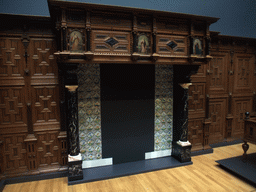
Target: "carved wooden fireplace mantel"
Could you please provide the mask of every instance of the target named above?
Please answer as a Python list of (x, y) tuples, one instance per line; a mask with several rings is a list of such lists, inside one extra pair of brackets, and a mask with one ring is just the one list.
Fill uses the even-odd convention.
[[(173, 65), (173, 136), (172, 155), (182, 162), (191, 161), (190, 153), (191, 145), (188, 140), (188, 88), (191, 84), (190, 79), (191, 75), (196, 73), (201, 64), (205, 64), (213, 58), (209, 55), (210, 43), (210, 37), (209, 26), (220, 18), (216, 18), (144, 9), (73, 2), (48, 0), (49, 10), (56, 27), (56, 34), (58, 45), (58, 52), (54, 53), (58, 60), (58, 64), (60, 72), (60, 79), (62, 84), (61, 93), (63, 95), (61, 103), (62, 119), (63, 119), (62, 126), (68, 126), (69, 136), (69, 148), (70, 160), (72, 156), (79, 157), (69, 161), (70, 170), (69, 175), (69, 180), (79, 179), (82, 177), (81, 166), (81, 160), (79, 156), (78, 125), (77, 112), (78, 114), (77, 99), (77, 93), (76, 89), (78, 85), (77, 68), (79, 64), (137, 64)], [(68, 114), (67, 121), (64, 114)]]

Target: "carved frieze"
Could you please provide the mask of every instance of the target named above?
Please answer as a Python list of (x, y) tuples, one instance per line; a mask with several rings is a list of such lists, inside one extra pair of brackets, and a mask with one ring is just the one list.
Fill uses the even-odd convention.
[(203, 36), (205, 34), (206, 30), (206, 25), (203, 23), (194, 23), (193, 26), (193, 31), (195, 35), (199, 35)]
[(152, 18), (148, 17), (146, 17), (138, 16), (137, 19), (137, 25), (138, 31), (149, 32), (153, 31), (152, 30), (153, 24), (153, 22)]
[(189, 26), (186, 21), (182, 20), (180, 20), (169, 18), (157, 18), (157, 20), (156, 24), (158, 33), (173, 34), (177, 34), (188, 35), (189, 33)]
[(126, 31), (131, 31), (132, 29), (132, 21), (131, 16), (123, 14), (116, 14), (108, 12), (93, 12), (91, 15), (91, 25), (92, 29), (103, 29), (114, 30), (121, 31), (119, 30)]
[(85, 22), (85, 14), (83, 10), (76, 10), (72, 9), (74, 10), (68, 9), (66, 15), (67, 15), (66, 18), (68, 24), (70, 24), (74, 23), (79, 24), (79, 23), (84, 24)]

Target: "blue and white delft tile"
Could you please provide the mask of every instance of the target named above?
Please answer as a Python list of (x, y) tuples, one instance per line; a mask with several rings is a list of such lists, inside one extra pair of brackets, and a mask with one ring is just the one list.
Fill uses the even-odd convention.
[(173, 117), (172, 107), (173, 103), (173, 96), (172, 98), (173, 86), (172, 81), (173, 67), (169, 65), (156, 65), (155, 68), (155, 122), (155, 139), (159, 139), (155, 141), (155, 151), (161, 150), (170, 149), (170, 144), (168, 143), (166, 138), (170, 138), (172, 135), (172, 129), (173, 127), (171, 123), (169, 123)]

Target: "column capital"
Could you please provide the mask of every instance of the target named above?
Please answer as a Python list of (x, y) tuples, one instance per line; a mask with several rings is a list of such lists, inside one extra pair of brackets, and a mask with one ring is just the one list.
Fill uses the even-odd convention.
[(75, 92), (78, 87), (78, 85), (65, 85), (65, 89), (66, 87), (69, 91), (70, 92)]
[(191, 84), (192, 86), (192, 83), (180, 83), (179, 85), (184, 89), (188, 89)]

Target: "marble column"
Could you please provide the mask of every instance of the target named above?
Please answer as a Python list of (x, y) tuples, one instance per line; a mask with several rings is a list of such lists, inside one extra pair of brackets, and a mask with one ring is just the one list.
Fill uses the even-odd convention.
[(68, 166), (69, 166), (68, 173), (68, 180), (71, 181), (83, 179), (82, 163), (82, 159), (80, 151), (79, 143), (79, 139), (78, 116), (77, 94), (77, 90), (78, 86), (76, 85), (67, 85), (64, 87), (68, 89), (68, 107), (67, 105), (68, 111), (67, 110), (68, 116), (68, 138), (69, 145)]
[(179, 119), (176, 127), (179, 131), (177, 132), (179, 132), (178, 136), (179, 140), (173, 142), (173, 148), (172, 155), (181, 162), (186, 162), (191, 161), (191, 149), (192, 145), (191, 144), (188, 140), (188, 90), (189, 86), (193, 83), (183, 83), (179, 84), (182, 89), (180, 89), (180, 95), (184, 95), (182, 97), (182, 99), (180, 99), (180, 104)]

